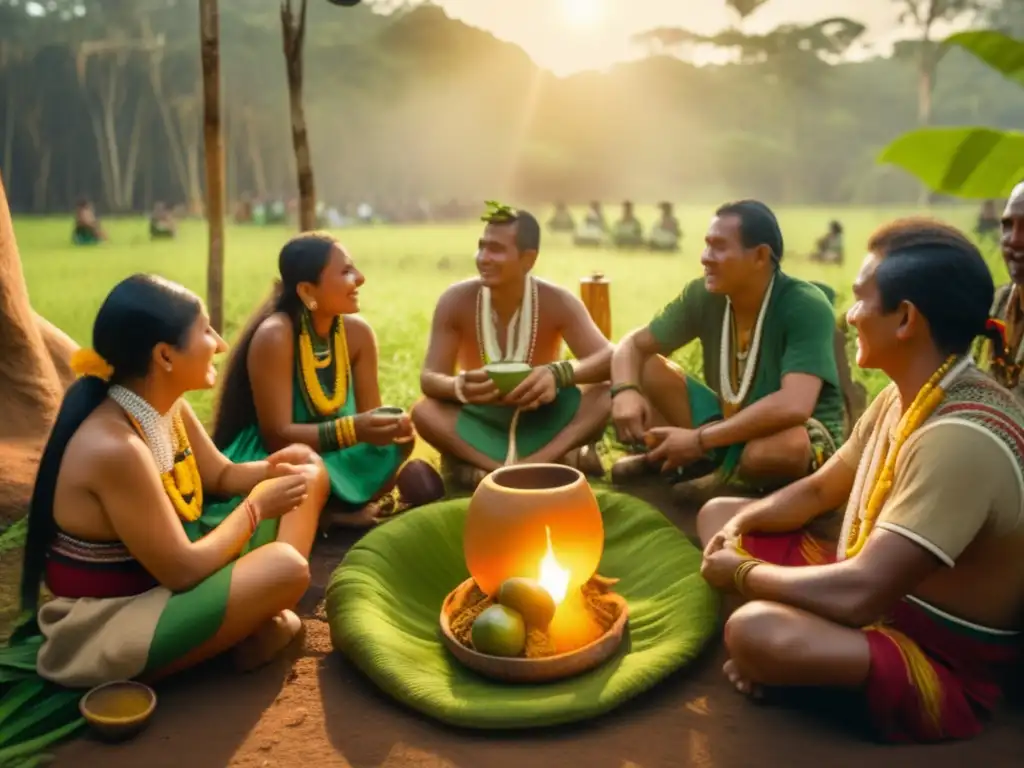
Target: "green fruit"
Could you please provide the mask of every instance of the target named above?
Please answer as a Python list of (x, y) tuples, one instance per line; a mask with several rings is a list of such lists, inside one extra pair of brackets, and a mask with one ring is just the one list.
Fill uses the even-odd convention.
[(495, 656), (511, 657), (520, 656), (525, 647), (526, 633), (525, 624), (521, 615), (515, 611), (501, 605), (495, 604), (483, 611), (472, 624), (471, 636), (474, 649), (482, 653)]
[(554, 616), (556, 609), (554, 601), (550, 593), (535, 580), (522, 577), (512, 577), (503, 582), (496, 598), (498, 603), (516, 611), (522, 616), (527, 626), (543, 629), (549, 625)]

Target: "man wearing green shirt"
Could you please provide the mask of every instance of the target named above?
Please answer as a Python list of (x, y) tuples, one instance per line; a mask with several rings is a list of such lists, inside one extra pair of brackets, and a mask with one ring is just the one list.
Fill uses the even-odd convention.
[[(842, 442), (844, 411), (834, 347), (835, 322), (829, 289), (787, 275), (780, 270), (784, 242), (776, 217), (763, 202), (744, 200), (719, 207), (707, 231), (701, 262), (705, 277), (693, 281), (646, 326), (627, 335), (615, 349), (612, 366), (613, 418), (621, 440), (628, 444), (645, 446), (647, 453), (618, 461), (612, 478), (621, 483), (658, 467), (684, 481), (718, 469), (723, 477), (760, 487), (779, 486), (807, 475), (824, 462)], [(703, 346), (704, 383), (686, 374), (666, 358), (676, 350), (698, 338)]]

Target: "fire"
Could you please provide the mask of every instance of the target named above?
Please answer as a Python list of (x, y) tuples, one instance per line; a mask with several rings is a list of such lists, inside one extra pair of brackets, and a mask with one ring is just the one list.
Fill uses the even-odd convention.
[(561, 567), (554, 555), (551, 539), (550, 527), (545, 526), (547, 541), (547, 551), (540, 563), (538, 582), (552, 597), (556, 605), (561, 604), (566, 596), (571, 576), (570, 571)]

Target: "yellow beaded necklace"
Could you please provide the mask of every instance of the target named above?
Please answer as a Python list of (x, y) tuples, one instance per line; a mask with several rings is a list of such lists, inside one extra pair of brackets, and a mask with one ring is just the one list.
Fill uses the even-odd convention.
[[(348, 357), (347, 342), (343, 320), (339, 317), (336, 321), (333, 338), (328, 340), (328, 355), (323, 362), (318, 361), (314, 352), (310, 324), (308, 318), (303, 313), (298, 341), (299, 351), (299, 365), (303, 386), (310, 404), (320, 416), (334, 416), (346, 402), (348, 386)], [(329, 397), (325, 392), (316, 371), (325, 368), (333, 360), (335, 364), (335, 377), (333, 393)]]
[(957, 360), (956, 356), (950, 356), (919, 391), (913, 402), (899, 421), (894, 440), (886, 448), (886, 453), (878, 463), (879, 467), (861, 518), (854, 517), (846, 544), (846, 557), (851, 558), (863, 549), (893, 486), (896, 463), (901, 449), (909, 437), (928, 419), (944, 398), (945, 391), (940, 382)]
[[(177, 514), (185, 521), (194, 522), (202, 515), (203, 495), (202, 481), (197, 462), (191, 448), (184, 422), (180, 414), (176, 414), (172, 420), (172, 425), (175, 448), (175, 458), (171, 469), (161, 474), (162, 484)], [(145, 438), (145, 434), (141, 425), (131, 414), (127, 416), (137, 431)]]

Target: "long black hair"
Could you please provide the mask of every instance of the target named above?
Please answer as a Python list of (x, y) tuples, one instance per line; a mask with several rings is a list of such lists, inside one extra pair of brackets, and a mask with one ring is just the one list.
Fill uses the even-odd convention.
[(275, 313), (283, 313), (288, 315), (297, 334), (303, 305), (297, 290), (299, 284), (304, 282), (318, 284), (337, 241), (329, 234), (317, 232), (299, 234), (285, 244), (278, 257), (279, 278), (270, 296), (264, 301), (247, 322), (238, 341), (234, 344), (221, 378), (222, 384), (217, 404), (212, 435), (215, 444), (222, 449), (226, 448), (242, 430), (257, 422), (257, 416), (248, 367), (248, 355), (254, 335), (262, 323)]
[(154, 347), (162, 343), (182, 347), (201, 312), (201, 303), (197, 296), (181, 286), (152, 275), (136, 274), (118, 283), (103, 302), (95, 319), (92, 338), (93, 348), (114, 371), (109, 381), (93, 376), (84, 376), (73, 383), (66, 393), (42, 454), (29, 509), (27, 538), (22, 572), (21, 597), (23, 611), (35, 611), (48, 549), (55, 534), (53, 508), (56, 484), (67, 445), (84, 421), (104, 401), (111, 385), (145, 377), (149, 371)]

